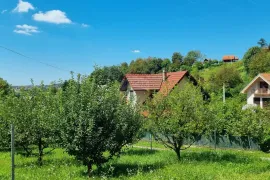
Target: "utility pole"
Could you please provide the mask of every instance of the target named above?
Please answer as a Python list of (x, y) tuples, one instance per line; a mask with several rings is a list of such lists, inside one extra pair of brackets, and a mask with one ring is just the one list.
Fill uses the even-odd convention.
[(11, 127), (11, 179), (14, 180), (15, 180), (15, 153), (14, 138), (14, 126), (12, 122)]
[(152, 134), (150, 132), (150, 146), (152, 152)]
[(226, 91), (225, 87), (225, 83), (223, 83), (223, 103), (225, 103), (226, 99), (225, 92), (226, 94), (225, 90)]
[[(223, 103), (227, 102), (226, 101), (226, 96), (225, 95), (226, 91), (225, 87), (225, 83), (223, 83)], [(215, 149), (216, 151), (217, 137), (217, 126), (215, 129), (214, 136), (215, 145)]]

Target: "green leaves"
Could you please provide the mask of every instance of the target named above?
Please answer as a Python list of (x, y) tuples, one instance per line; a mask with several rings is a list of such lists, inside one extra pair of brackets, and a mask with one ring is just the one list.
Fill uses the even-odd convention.
[(106, 162), (113, 157), (120, 154), (122, 147), (136, 140), (137, 134), (141, 126), (141, 117), (137, 109), (126, 103), (124, 97), (122, 97), (119, 91), (119, 84), (111, 84), (101, 85), (94, 79), (83, 77), (78, 79), (76, 83), (73, 79), (71, 82), (63, 93), (62, 99), (63, 105), (62, 119), (63, 119), (62, 127), (63, 127), (62, 131), (64, 146), (70, 155), (74, 155), (77, 159), (82, 161), (84, 165), (88, 165), (89, 168), (94, 164), (99, 166)]
[(184, 141), (189, 139), (190, 141), (197, 139), (204, 132), (207, 125), (207, 121), (206, 116), (207, 112), (204, 107), (204, 103), (202, 94), (199, 88), (187, 83), (182, 87), (177, 87), (167, 96), (165, 96), (161, 93), (157, 93), (152, 100), (147, 103), (147, 109), (149, 112), (148, 127), (154, 135), (156, 139), (163, 143), (167, 147), (173, 149), (179, 155), (178, 158), (180, 158), (180, 149), (183, 145)]

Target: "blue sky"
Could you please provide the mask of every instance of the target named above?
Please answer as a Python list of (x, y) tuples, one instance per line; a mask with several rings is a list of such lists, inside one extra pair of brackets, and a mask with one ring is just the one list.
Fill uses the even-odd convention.
[(173, 52), (180, 52), (185, 55), (190, 50), (199, 50), (209, 58), (221, 59), (223, 55), (232, 54), (242, 57), (246, 50), (253, 45), (262, 37), (270, 41), (270, 13), (269, 8), (270, 4), (269, 0), (149, 0), (118, 0), (114, 1), (104, 0), (79, 0), (75, 1), (57, 0), (0, 0), (0, 45), (13, 49), (30, 57), (36, 61), (28, 60), (22, 57), (4, 50), (0, 48), (0, 76), (13, 85), (24, 85), (29, 84), (32, 77), (37, 84), (42, 80), (46, 83), (60, 79), (69, 79), (70, 73), (51, 68), (37, 62), (40, 61), (54, 65), (64, 69), (86, 74), (92, 73), (94, 63), (100, 66), (118, 64), (122, 62), (128, 62), (139, 57), (147, 57), (152, 56), (165, 58), (171, 56)]

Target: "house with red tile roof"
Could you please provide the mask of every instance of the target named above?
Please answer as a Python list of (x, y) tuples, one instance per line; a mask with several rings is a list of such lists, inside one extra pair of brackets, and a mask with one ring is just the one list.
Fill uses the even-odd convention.
[(259, 106), (262, 108), (270, 105), (270, 73), (261, 73), (254, 78), (241, 92), (247, 94), (247, 104), (253, 106)]
[(187, 71), (171, 72), (166, 73), (164, 70), (163, 73), (157, 74), (126, 74), (126, 75), (123, 80), (120, 89), (120, 91), (126, 92), (128, 102), (132, 100), (137, 103), (140, 104), (144, 103), (148, 97), (152, 95), (153, 93), (158, 92), (162, 93), (166, 95), (176, 86), (182, 86), (189, 80), (190, 76), (188, 72)]
[(224, 56), (223, 57), (223, 62), (227, 63), (228, 62), (235, 62), (239, 60), (239, 58), (233, 55), (226, 55)]

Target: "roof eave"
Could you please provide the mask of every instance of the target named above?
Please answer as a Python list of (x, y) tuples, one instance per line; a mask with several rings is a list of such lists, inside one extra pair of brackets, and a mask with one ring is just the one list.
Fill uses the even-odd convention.
[(259, 78), (261, 78), (262, 79), (270, 85), (270, 82), (261, 75), (263, 74), (258, 74), (245, 88), (240, 92), (244, 94), (245, 92), (246, 94), (248, 90), (255, 81)]

